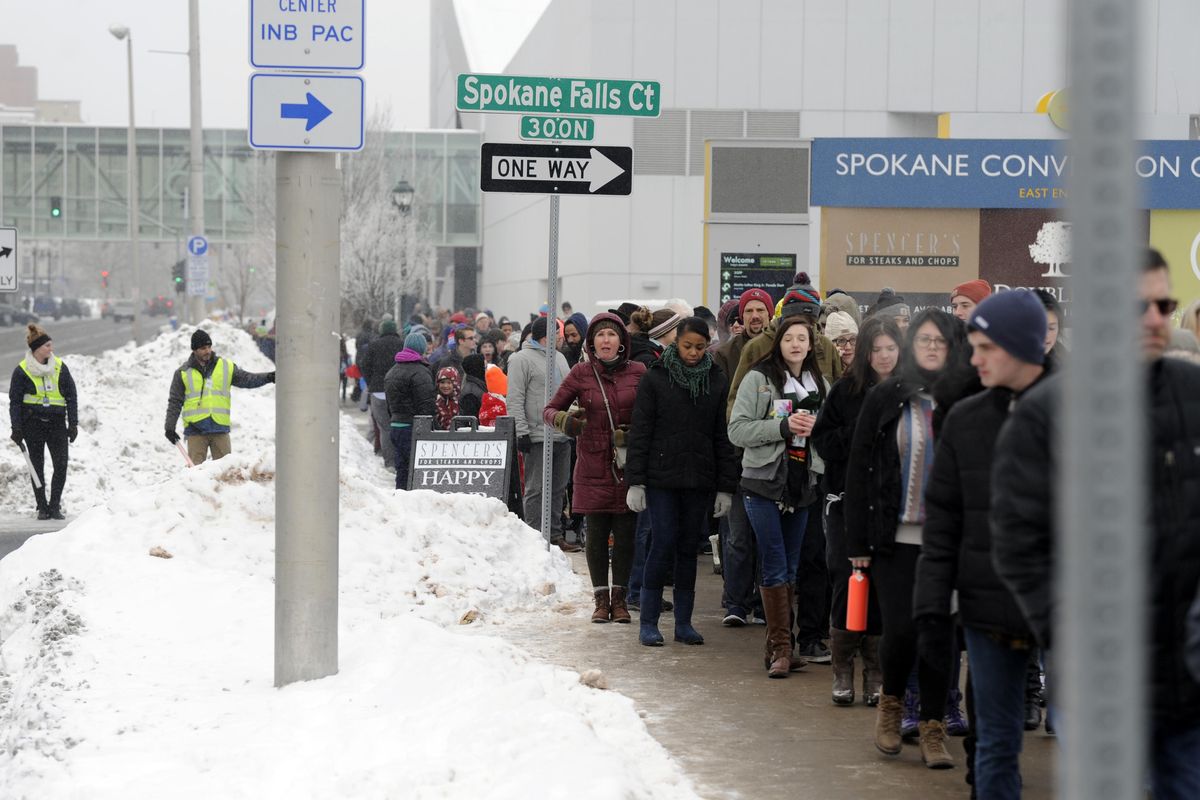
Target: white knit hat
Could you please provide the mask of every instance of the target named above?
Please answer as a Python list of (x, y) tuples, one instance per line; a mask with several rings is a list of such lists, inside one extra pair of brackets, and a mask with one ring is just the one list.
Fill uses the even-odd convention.
[(837, 311), (830, 314), (826, 322), (825, 335), (832, 340), (848, 335), (856, 336), (858, 332), (858, 327), (851, 315), (842, 311)]

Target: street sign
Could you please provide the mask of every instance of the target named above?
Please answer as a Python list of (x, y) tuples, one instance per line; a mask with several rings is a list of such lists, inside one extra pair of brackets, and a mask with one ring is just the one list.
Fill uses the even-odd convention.
[(250, 108), (249, 145), (257, 149), (350, 151), (362, 149), (364, 142), (364, 82), (359, 76), (341, 75), (284, 73), (254, 73), (250, 80)]
[(190, 255), (195, 256), (201, 256), (206, 254), (208, 250), (208, 244), (207, 240), (204, 236), (196, 235), (189, 238), (187, 244), (187, 248)]
[(631, 194), (633, 150), (629, 147), (501, 143), (483, 143), (481, 153), (480, 189), (485, 192), (605, 195), (627, 195)]
[(187, 278), (186, 283), (187, 295), (191, 297), (203, 297), (207, 294), (210, 277), (210, 264), (208, 254), (206, 250), (203, 254), (189, 254), (187, 269)]
[(256, 68), (359, 70), (364, 65), (364, 0), (250, 0), (250, 64)]
[(17, 291), (17, 267), (18, 261), (17, 228), (0, 228), (0, 293), (11, 293)]
[(463, 73), (457, 76), (457, 109), (461, 111), (537, 114), (567, 114), (659, 117), (661, 92), (657, 81), (636, 81), (584, 78), (556, 78)]
[(566, 117), (522, 116), (520, 121), (519, 134), (520, 138), (528, 140), (562, 140), (591, 141), (594, 134), (594, 120), (584, 117)]

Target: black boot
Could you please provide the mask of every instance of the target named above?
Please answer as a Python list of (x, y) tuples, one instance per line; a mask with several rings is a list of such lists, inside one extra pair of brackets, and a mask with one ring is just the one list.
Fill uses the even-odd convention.
[(1037, 730), (1042, 721), (1041, 699), (1042, 693), (1040, 669), (1035, 650), (1030, 652), (1030, 657), (1027, 664), (1024, 715), (1024, 730), (1029, 731)]
[(702, 645), (704, 640), (701, 634), (692, 626), (691, 621), (694, 606), (695, 596), (695, 591), (686, 591), (675, 588), (674, 593), (674, 614), (675, 622), (674, 637), (675, 641), (690, 645)]

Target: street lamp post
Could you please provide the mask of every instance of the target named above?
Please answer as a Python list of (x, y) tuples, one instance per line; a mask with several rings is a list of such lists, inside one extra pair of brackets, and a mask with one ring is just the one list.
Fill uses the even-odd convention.
[[(392, 203), (399, 211), (402, 221), (408, 216), (412, 209), (415, 193), (414, 187), (405, 180), (401, 179), (393, 186), (391, 193)], [(396, 296), (393, 313), (398, 325), (403, 329), (402, 304), (401, 298), (403, 286), (397, 288)], [(405, 231), (405, 247), (408, 247), (407, 231)]]
[(109, 31), (116, 39), (125, 41), (127, 46), (127, 57), (129, 113), (127, 155), (128, 167), (128, 194), (133, 294), (132, 298), (135, 310), (133, 321), (133, 336), (135, 344), (141, 344), (141, 324), (142, 308), (140, 296), (139, 232), (138, 165), (137, 159), (133, 71), (132, 40), (131, 30), (126, 26), (115, 24), (109, 27)]

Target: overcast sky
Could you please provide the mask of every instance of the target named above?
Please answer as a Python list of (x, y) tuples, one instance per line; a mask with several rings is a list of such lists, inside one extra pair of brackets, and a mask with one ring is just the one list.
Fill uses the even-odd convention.
[[(83, 122), (100, 125), (126, 125), (128, 120), (125, 45), (107, 33), (110, 24), (119, 23), (131, 27), (134, 47), (135, 101), (138, 126), (188, 127), (189, 121), (188, 57), (155, 53), (149, 50), (188, 50), (187, 0), (0, 0), (0, 43), (17, 45), (20, 64), (38, 68), (39, 96), (46, 100), (81, 100)], [(426, 128), (429, 124), (429, 62), (430, 0), (373, 0), (367, 4), (365, 81), (368, 107), (390, 106), (393, 128)], [(203, 121), (205, 127), (246, 128), (247, 114), (249, 0), (200, 0)]]

